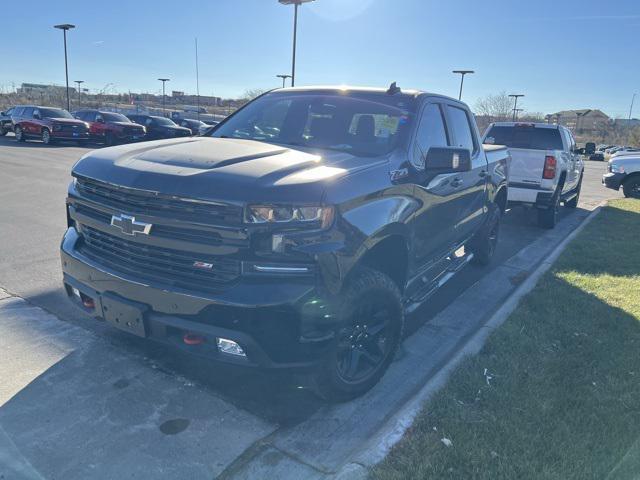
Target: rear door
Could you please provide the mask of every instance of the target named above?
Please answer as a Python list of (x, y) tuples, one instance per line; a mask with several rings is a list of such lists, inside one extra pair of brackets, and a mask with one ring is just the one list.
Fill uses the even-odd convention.
[(471, 158), (471, 170), (457, 174), (454, 180), (458, 180), (459, 185), (455, 194), (455, 198), (457, 221), (455, 226), (457, 241), (463, 241), (473, 234), (480, 225), (484, 218), (486, 202), (486, 189), (488, 173), (488, 168), (484, 152), (479, 144), (476, 128), (467, 110), (455, 104), (450, 104), (446, 106), (447, 116), (447, 123), (454, 147), (470, 150)]

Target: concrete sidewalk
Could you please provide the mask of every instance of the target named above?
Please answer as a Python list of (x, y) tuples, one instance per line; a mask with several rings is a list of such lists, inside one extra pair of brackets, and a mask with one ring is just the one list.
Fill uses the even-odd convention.
[(170, 376), (145, 363), (143, 359), (119, 350), (84, 330), (70, 325), (16, 297), (0, 299), (0, 475), (2, 479), (108, 479), (131, 478), (147, 479), (174, 478), (210, 479), (218, 475), (255, 442), (274, 431), (276, 427), (245, 412), (182, 379)]

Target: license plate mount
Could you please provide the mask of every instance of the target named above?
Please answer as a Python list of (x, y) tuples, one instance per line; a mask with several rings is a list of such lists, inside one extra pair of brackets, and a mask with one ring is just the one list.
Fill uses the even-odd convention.
[(101, 300), (103, 313), (103, 318), (110, 324), (119, 329), (141, 337), (147, 337), (144, 315), (147, 308), (143, 305), (138, 303), (129, 301), (117, 296), (108, 293), (103, 295)]

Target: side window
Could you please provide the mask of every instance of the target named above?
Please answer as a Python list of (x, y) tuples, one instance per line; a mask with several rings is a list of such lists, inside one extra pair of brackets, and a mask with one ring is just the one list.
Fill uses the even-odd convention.
[(13, 113), (15, 109), (13, 108), (11, 108), (5, 112), (5, 115), (11, 117), (9, 116), (13, 115)]
[(152, 118), (147, 118), (145, 121), (145, 125), (148, 126), (154, 125), (153, 124), (154, 122)]
[(30, 115), (34, 118), (37, 118), (35, 117), (40, 116), (40, 112), (39, 109), (32, 109), (32, 115)]
[(467, 149), (473, 152), (476, 148), (468, 116), (465, 110), (456, 107), (448, 106), (449, 118), (451, 122), (450, 128), (452, 129), (455, 140), (455, 144), (454, 146)]
[(83, 121), (87, 121), (87, 112), (86, 112), (80, 111), (82, 112), (77, 112), (75, 116), (79, 119)]
[(424, 168), (424, 159), (426, 155), (431, 147), (446, 147), (449, 143), (441, 109), (438, 104), (427, 104), (424, 109), (421, 117), (416, 136), (416, 150), (414, 148), (413, 161), (415, 168)]
[(87, 121), (96, 122), (101, 121), (99, 120), (104, 120), (103, 116), (99, 113), (93, 112), (87, 114)]
[(17, 117), (21, 116), (24, 109), (23, 107), (16, 107), (13, 112), (12, 116)]

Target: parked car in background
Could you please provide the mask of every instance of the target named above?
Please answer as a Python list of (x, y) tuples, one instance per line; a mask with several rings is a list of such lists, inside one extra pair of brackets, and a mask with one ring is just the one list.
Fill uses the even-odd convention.
[(0, 136), (3, 136), (12, 131), (13, 131), (13, 127), (11, 117), (14, 109), (13, 107), (1, 112), (0, 113)]
[(603, 161), (605, 160), (605, 156), (603, 152), (601, 151), (597, 151), (590, 155), (589, 159), (593, 161)]
[(614, 158), (618, 156), (627, 155), (632, 154), (630, 155), (637, 154), (640, 150), (640, 149), (631, 147), (624, 147), (614, 152), (611, 156), (611, 158)]
[(190, 129), (192, 135), (201, 135), (205, 133), (210, 127), (210, 126), (203, 122), (199, 120), (195, 119), (188, 119), (184, 118), (179, 120), (176, 120), (176, 122), (179, 126)]
[(28, 139), (39, 139), (46, 144), (51, 144), (60, 141), (74, 141), (80, 143), (86, 142), (89, 138), (89, 127), (87, 123), (74, 118), (68, 111), (58, 108), (34, 106), (15, 106), (12, 112), (12, 120), (16, 141), (22, 142)]
[(114, 145), (118, 143), (125, 143), (143, 140), (147, 131), (145, 127), (133, 122), (125, 116), (118, 113), (88, 109), (74, 112), (74, 116), (79, 119), (88, 123), (89, 127), (89, 138), (93, 141), (101, 142), (108, 146)]
[(607, 172), (603, 176), (602, 182), (608, 188), (616, 190), (622, 188), (625, 197), (640, 199), (640, 154), (622, 156), (610, 159), (607, 168)]
[[(393, 86), (389, 90), (336, 87), (280, 89), (255, 99), (205, 136), (152, 145), (97, 150), (85, 156), (74, 166), (67, 204), (69, 224), (61, 246), (65, 288), (70, 298), (87, 312), (127, 332), (176, 346), (193, 354), (248, 367), (293, 368), (307, 373), (321, 397), (341, 401), (363, 394), (381, 379), (402, 341), (405, 312), (413, 311), (473, 259), (480, 264), (490, 263), (497, 246), (501, 216), (506, 206), (509, 153), (505, 147), (481, 145), (473, 114), (466, 105), (454, 99), (414, 90), (405, 91)], [(139, 162), (128, 161), (135, 154)]]
[(541, 123), (500, 122), (491, 124), (484, 137), (484, 144), (507, 145), (512, 156), (509, 184), (509, 204), (531, 206), (537, 209), (539, 226), (546, 228), (554, 228), (557, 222), (559, 207), (562, 201), (566, 207), (575, 208), (578, 203), (582, 182), (584, 166), (581, 153), (593, 153), (578, 148), (570, 130), (563, 126)]
[(126, 115), (131, 121), (143, 126), (146, 128), (146, 140), (168, 139), (171, 138), (191, 136), (191, 130), (180, 126), (170, 119), (164, 117), (135, 114)]
[(619, 146), (612, 146), (614, 147), (607, 148), (605, 151), (605, 153), (610, 155), (625, 147)]

